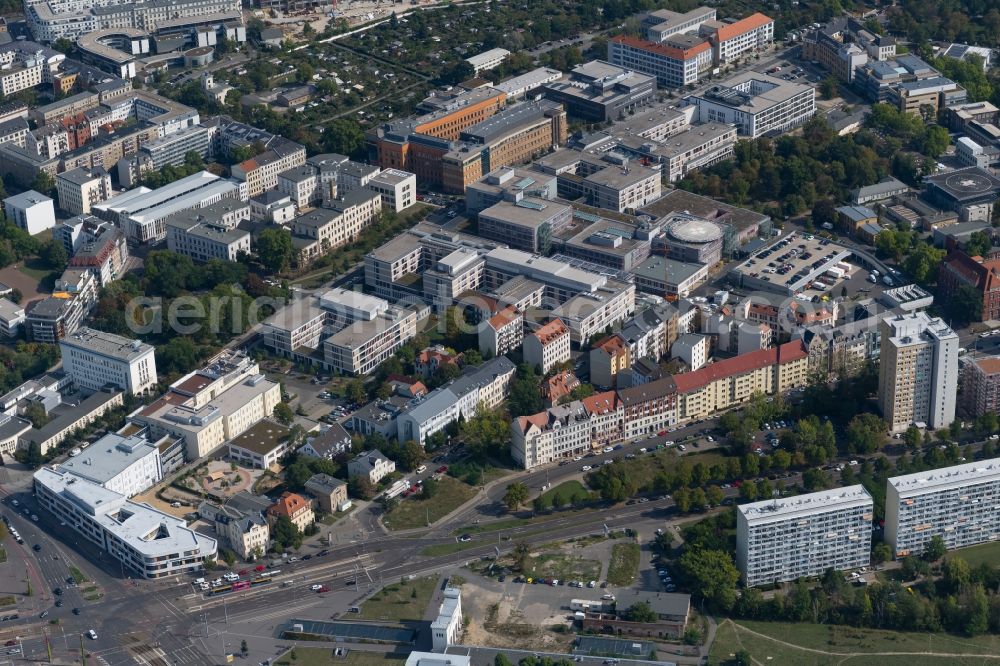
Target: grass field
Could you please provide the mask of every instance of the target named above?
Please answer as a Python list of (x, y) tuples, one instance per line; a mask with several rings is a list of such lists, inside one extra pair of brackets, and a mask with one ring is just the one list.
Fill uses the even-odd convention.
[(471, 499), (475, 494), (475, 490), (466, 484), (453, 478), (445, 476), (440, 479), (436, 495), (430, 499), (404, 499), (388, 513), (383, 521), (387, 528), (394, 530), (402, 530), (423, 527), (427, 526), (428, 522), (433, 523)]
[(334, 664), (352, 666), (399, 666), (405, 663), (405, 655), (396, 655), (354, 650), (350, 651), (346, 657), (333, 657), (333, 650), (329, 648), (307, 647), (299, 647), (295, 649), (295, 660), (291, 659), (290, 651), (274, 662), (276, 666), (333, 666)]
[(1000, 559), (1000, 542), (991, 542), (951, 551), (946, 554), (946, 558), (958, 557), (964, 560), (973, 568), (985, 563), (995, 565)]
[(553, 504), (553, 500), (557, 495), (561, 496), (564, 506), (581, 503), (590, 499), (590, 494), (581, 482), (577, 480), (568, 480), (552, 488), (539, 496), (543, 503), (548, 506)]
[(433, 557), (447, 555), (482, 546), (482, 542), (456, 542), (452, 543), (439, 544), (425, 547), (418, 554)]
[(599, 579), (602, 564), (596, 560), (587, 559), (574, 555), (559, 553), (544, 553), (531, 558), (527, 568), (526, 575), (536, 578), (542, 577), (563, 580), (575, 580), (586, 581)]
[(633, 583), (638, 573), (640, 554), (640, 546), (635, 543), (618, 543), (613, 546), (608, 571), (607, 579), (609, 584), (627, 586)]
[(89, 582), (86, 576), (77, 568), (73, 566), (70, 566), (69, 569), (71, 575), (75, 583), (80, 584), (87, 582)]
[(16, 598), (12, 596), (6, 595), (1, 597), (0, 598), (0, 607), (12, 606), (16, 604)]
[(406, 620), (417, 621), (422, 619), (430, 599), (438, 584), (438, 577), (425, 577), (402, 583), (396, 583), (385, 587), (362, 604), (359, 618), (371, 620), (400, 621)]
[(849, 627), (808, 624), (774, 623), (741, 621), (737, 623), (727, 620), (720, 624), (710, 655), (710, 663), (722, 664), (740, 649), (748, 650), (755, 664), (809, 664), (815, 666), (899, 666), (921, 664), (956, 666), (971, 666), (1000, 661), (983, 656), (1000, 658), (1000, 636), (986, 636), (970, 639), (943, 634), (924, 634), (857, 629)]

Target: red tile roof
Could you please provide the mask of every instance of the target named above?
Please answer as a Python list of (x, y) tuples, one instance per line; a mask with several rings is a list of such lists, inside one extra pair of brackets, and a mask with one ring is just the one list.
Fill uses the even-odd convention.
[(495, 330), (500, 330), (505, 326), (517, 320), (520, 316), (516, 308), (512, 306), (508, 306), (489, 319), (490, 326)]
[(594, 349), (600, 349), (611, 355), (622, 352), (628, 348), (626, 341), (619, 335), (616, 334), (603, 339), (594, 345)]
[(759, 350), (714, 363), (692, 372), (673, 375), (678, 393), (687, 393), (701, 388), (717, 380), (742, 374), (772, 365), (785, 363), (807, 357), (807, 352), (801, 341), (792, 341), (775, 348)]
[(1000, 373), (1000, 358), (994, 357), (987, 358), (976, 359), (974, 362), (985, 374), (996, 374)]
[(716, 32), (716, 37), (720, 42), (729, 40), (773, 22), (773, 19), (759, 12), (731, 24), (720, 27)]
[(557, 318), (550, 321), (532, 333), (540, 341), (543, 346), (563, 335), (569, 332), (563, 321)]
[(286, 491), (269, 509), (270, 514), (281, 516), (282, 515), (290, 518), (297, 513), (303, 508), (308, 506), (308, 502), (300, 495)]
[(606, 392), (598, 393), (582, 399), (581, 401), (589, 414), (603, 414), (616, 409), (620, 405), (616, 391), (608, 391)]
[(547, 411), (528, 416), (522, 416), (517, 418), (516, 422), (519, 429), (522, 434), (526, 433), (530, 428), (533, 425), (544, 429), (548, 423), (549, 415)]
[(637, 49), (653, 53), (676, 60), (689, 60), (694, 56), (710, 49), (711, 45), (707, 42), (702, 42), (686, 49), (656, 43), (629, 36), (618, 36), (611, 39), (612, 42), (616, 42)]

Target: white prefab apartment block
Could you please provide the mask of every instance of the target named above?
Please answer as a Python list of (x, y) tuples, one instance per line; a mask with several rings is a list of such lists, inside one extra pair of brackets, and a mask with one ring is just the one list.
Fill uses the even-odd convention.
[(922, 554), (933, 536), (941, 536), (949, 550), (1000, 539), (1000, 457), (950, 467), (889, 478), (887, 482), (885, 513), (885, 539), (892, 547), (896, 557)]
[(60, 340), (60, 345), (64, 372), (71, 377), (77, 385), (92, 390), (99, 390), (110, 384), (121, 390), (134, 394), (142, 394), (155, 387), (158, 379), (155, 361), (154, 347), (143, 342), (84, 327)]
[(819, 575), (829, 568), (845, 571), (869, 565), (873, 514), (873, 499), (861, 484), (847, 487), (803, 495), (763, 501), (737, 506), (737, 564), (748, 587), (767, 583), (792, 581), (802, 577)]

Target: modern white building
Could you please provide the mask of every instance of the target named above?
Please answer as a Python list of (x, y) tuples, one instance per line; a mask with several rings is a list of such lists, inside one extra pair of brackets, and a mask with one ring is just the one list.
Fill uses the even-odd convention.
[(461, 589), (448, 586), (443, 590), (443, 597), (438, 616), (431, 624), (432, 638), (432, 649), (436, 652), (443, 652), (450, 646), (457, 643), (462, 629), (462, 612)]
[(815, 90), (813, 86), (784, 80), (759, 72), (745, 72), (708, 87), (705, 91), (687, 98), (687, 102), (698, 107), (698, 121), (705, 123), (722, 123), (736, 125), (740, 135), (756, 138), (769, 132), (784, 132), (803, 124), (815, 114)]
[(55, 226), (56, 220), (54, 210), (54, 204), (52, 199), (34, 190), (29, 191), (3, 199), (4, 209), (7, 218), (20, 228), (26, 230), (30, 235), (35, 235)]
[(886, 316), (880, 323), (881, 342), (879, 372), (879, 406), (890, 429), (895, 432), (904, 430), (913, 424), (920, 423), (935, 429), (949, 426), (954, 419), (959, 370), (958, 366), (959, 336), (941, 319), (931, 317), (924, 311), (904, 314)]
[(710, 352), (710, 338), (705, 335), (691, 333), (680, 336), (671, 347), (671, 355), (684, 361), (690, 371), (698, 370), (707, 363)]
[(189, 528), (183, 520), (156, 510), (147, 505), (133, 502), (123, 495), (79, 477), (69, 471), (43, 468), (34, 474), (34, 490), (39, 504), (129, 570), (144, 578), (154, 579), (201, 571), (206, 559), (216, 557), (217, 542)]
[(249, 254), (251, 250), (251, 233), (237, 228), (230, 228), (212, 220), (194, 221), (186, 214), (168, 217), (164, 223), (166, 228), (168, 249), (175, 252), (188, 256), (197, 261), (206, 262), (212, 259), (235, 262), (241, 254)]
[(873, 499), (861, 484), (803, 495), (777, 498), (737, 506), (737, 564), (748, 587), (764, 584), (792, 581), (802, 577), (819, 575), (829, 568), (846, 571), (869, 565), (873, 514)]
[(70, 458), (58, 465), (57, 469), (70, 472), (78, 477), (129, 498), (143, 492), (160, 481), (163, 475), (160, 453), (156, 442), (152, 442), (140, 435), (126, 436), (110, 432), (95, 442), (79, 455)]
[(494, 69), (500, 65), (511, 53), (509, 50), (501, 48), (494, 48), (480, 54), (466, 58), (466, 62), (473, 66), (476, 75), (483, 71)]
[(99, 390), (109, 385), (133, 394), (142, 394), (154, 388), (158, 381), (154, 346), (139, 341), (85, 327), (59, 340), (64, 372), (71, 377), (77, 385), (92, 390)]
[(1000, 539), (1000, 505), (997, 500), (1000, 495), (1000, 457), (955, 466), (889, 478), (887, 482), (885, 513), (885, 539), (892, 547), (896, 558), (922, 554), (933, 537), (940, 536), (949, 550)]
[(397, 169), (386, 169), (381, 171), (367, 182), (368, 189), (381, 195), (383, 207), (398, 213), (412, 205), (417, 201), (416, 196), (417, 191), (415, 174)]
[(0, 298), (0, 334), (9, 339), (19, 337), (22, 325), (26, 319), (25, 312), (23, 307), (5, 298)]

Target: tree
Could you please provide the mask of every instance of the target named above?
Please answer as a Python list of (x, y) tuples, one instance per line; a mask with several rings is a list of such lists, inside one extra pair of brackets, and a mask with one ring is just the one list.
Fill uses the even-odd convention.
[(375, 490), (373, 486), (368, 478), (359, 476), (351, 478), (348, 483), (348, 490), (350, 495), (365, 500), (370, 500), (374, 496)]
[(736, 586), (740, 575), (730, 555), (724, 551), (695, 548), (688, 548), (678, 561), (678, 565), (690, 587), (697, 595), (717, 611), (726, 612), (733, 607), (736, 597)]
[(474, 417), (459, 424), (459, 432), (462, 440), (473, 453), (480, 456), (493, 455), (502, 455), (510, 448), (510, 424), (501, 412), (488, 410), (481, 405)]
[(274, 417), (278, 420), (278, 422), (284, 425), (288, 425), (292, 423), (294, 419), (294, 414), (290, 406), (285, 402), (280, 402), (275, 405), (273, 413)]
[(276, 543), (287, 549), (288, 548), (298, 549), (301, 545), (302, 541), (302, 535), (296, 525), (286, 516), (278, 516), (272, 530), (272, 537)]
[(157, 365), (161, 372), (182, 374), (188, 372), (196, 366), (200, 360), (201, 354), (189, 337), (173, 337), (165, 345), (158, 345), (155, 352)]
[(49, 418), (43, 405), (37, 402), (33, 402), (28, 404), (24, 411), (24, 415), (32, 424), (34, 428), (41, 428), (49, 422)]
[(403, 445), (399, 456), (401, 465), (408, 471), (414, 471), (426, 458), (426, 452), (423, 447), (413, 440), (408, 440)]
[(826, 100), (832, 99), (837, 96), (838, 93), (839, 83), (835, 76), (829, 75), (822, 80), (819, 85), (819, 89), (822, 97)]
[(624, 613), (624, 617), (630, 622), (649, 623), (654, 622), (659, 619), (657, 614), (651, 607), (648, 602), (642, 601), (633, 603)]
[(274, 274), (284, 272), (290, 267), (294, 252), (290, 233), (282, 229), (274, 228), (267, 228), (260, 233), (256, 241), (256, 250), (258, 259), (267, 270)]
[(527, 501), (529, 494), (529, 490), (526, 484), (522, 482), (516, 482), (507, 486), (503, 501), (509, 511), (516, 511), (521, 505)]
[(877, 564), (883, 563), (892, 559), (892, 551), (890, 546), (883, 542), (879, 542), (874, 547), (872, 551), (872, 559)]
[(915, 426), (910, 425), (906, 431), (903, 438), (908, 448), (912, 450), (919, 448), (921, 441), (921, 434), (919, 429)]
[(527, 564), (530, 553), (530, 547), (528, 543), (524, 541), (518, 541), (513, 548), (512, 554), (516, 568), (523, 572)]
[(49, 196), (53, 194), (55, 190), (55, 180), (47, 171), (40, 171), (33, 180), (31, 188), (32, 189), (42, 194)]
[(365, 143), (364, 132), (355, 120), (339, 118), (333, 121), (327, 125), (322, 134), (321, 139), (322, 146), (325, 151), (338, 153), (352, 157), (359, 157), (363, 151)]
[(847, 432), (848, 450), (853, 453), (873, 453), (885, 442), (885, 424), (883, 420), (874, 414), (866, 413), (855, 416), (848, 424)]
[(986, 257), (992, 247), (992, 239), (989, 233), (978, 231), (973, 233), (965, 245), (964, 252), (970, 256), (977, 256)]
[(367, 394), (362, 380), (358, 378), (354, 378), (347, 383), (345, 389), (345, 397), (353, 403), (359, 405), (364, 404), (367, 400)]
[(66, 268), (69, 258), (64, 245), (58, 240), (52, 239), (43, 246), (41, 252), (41, 257), (50, 268), (55, 271), (62, 271)]
[(923, 555), (926, 560), (930, 562), (936, 562), (943, 558), (947, 551), (947, 548), (943, 539), (940, 535), (935, 535), (926, 545)]

